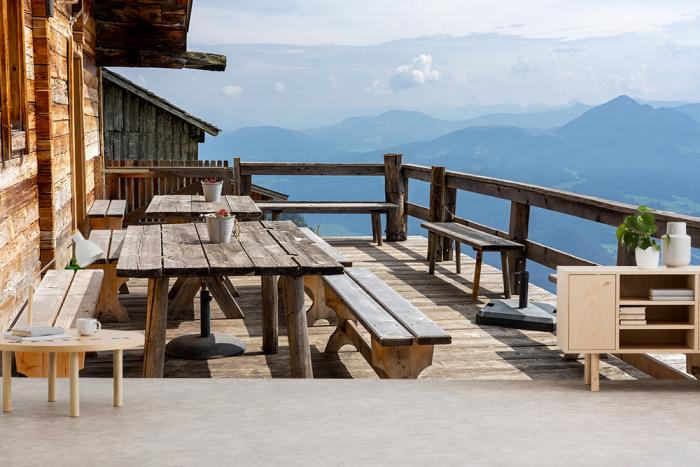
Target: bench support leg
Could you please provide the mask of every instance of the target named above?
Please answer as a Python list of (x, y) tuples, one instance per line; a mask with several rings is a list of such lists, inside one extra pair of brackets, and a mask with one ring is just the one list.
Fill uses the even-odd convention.
[(394, 379), (416, 379), (424, 369), (432, 364), (433, 352), (434, 346), (430, 345), (421, 345), (415, 344), (408, 346), (381, 346), (378, 341), (373, 339), (372, 344), (372, 366), (380, 377)]
[(266, 275), (261, 277), (262, 299), (262, 346), (264, 354), (276, 354), (278, 350), (278, 276)]
[(483, 251), (477, 251), (476, 258), (474, 277), (473, 282), (472, 299), (472, 303), (478, 303), (479, 289), (480, 279), (483, 257)]
[(383, 236), (381, 230), (381, 213), (377, 212), (372, 212), (371, 217), (373, 236), (374, 241), (376, 241), (378, 246), (382, 246), (383, 242)]
[(284, 306), (287, 319), (287, 331), (289, 343), (291, 367), (291, 376), (295, 378), (313, 378), (310, 350), (308, 335), (306, 316), (304, 308), (304, 285), (302, 276), (283, 276), (284, 284)]
[(120, 323), (125, 323), (130, 321), (126, 310), (119, 300), (119, 291), (122, 286), (126, 284), (127, 279), (116, 276), (116, 262), (111, 263), (92, 265), (89, 269), (101, 269), (104, 273), (96, 311), (96, 316), (102, 320), (115, 320)]
[(145, 340), (143, 370), (143, 376), (149, 378), (162, 378), (164, 371), (167, 318), (168, 292), (168, 278), (150, 278), (148, 284), (148, 291), (146, 321)]
[(505, 250), (500, 253), (501, 257), (502, 269), (503, 282), (504, 286), (504, 295), (506, 299), (511, 299), (511, 289), (510, 278), (509, 263), (508, 254)]
[(305, 291), (312, 300), (312, 305), (307, 311), (307, 324), (311, 327), (317, 320), (327, 320), (330, 324), (333, 320), (336, 314), (326, 304), (325, 286), (324, 285), (322, 276), (315, 275), (304, 277), (304, 283)]

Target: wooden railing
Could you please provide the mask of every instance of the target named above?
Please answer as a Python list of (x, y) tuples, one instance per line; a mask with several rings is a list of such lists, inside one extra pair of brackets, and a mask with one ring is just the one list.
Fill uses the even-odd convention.
[(147, 207), (154, 195), (177, 194), (190, 194), (201, 193), (201, 186), (200, 181), (205, 178), (216, 178), (224, 181), (222, 191), (229, 194), (233, 193), (232, 184), (232, 170), (228, 166), (228, 161), (202, 161), (136, 160), (117, 161), (105, 160), (105, 196), (110, 199), (121, 199), (127, 201), (127, 212), (125, 218), (125, 223), (133, 223), (143, 220)]
[[(527, 245), (523, 257), (510, 257), (512, 275), (524, 269), (527, 259), (553, 269), (561, 265), (594, 265), (594, 262), (529, 239), (530, 209), (535, 207), (611, 226), (618, 226), (625, 216), (634, 212), (637, 206), (585, 195), (524, 183), (447, 170), (443, 167), (429, 167), (411, 164), (402, 164), (402, 155), (386, 154), (384, 164), (370, 164), (243, 162), (239, 159), (234, 160), (234, 189), (242, 195), (248, 192), (254, 175), (310, 175), (333, 176), (382, 176), (385, 180), (385, 196), (387, 201), (400, 204), (400, 209), (389, 215), (386, 235), (389, 240), (400, 240), (406, 237), (407, 216), (429, 221), (454, 221), (500, 237), (517, 241)], [(510, 218), (508, 231), (504, 231), (457, 216), (457, 190), (479, 194), (510, 201)], [(666, 211), (655, 211), (660, 230), (659, 235), (665, 233), (666, 221), (685, 221), (694, 247), (700, 247), (700, 218)], [(430, 183), (430, 205), (426, 206), (410, 202), (408, 196), (409, 179)], [(629, 250), (618, 246), (617, 264), (633, 264), (633, 259)], [(513, 288), (518, 287), (515, 275), (512, 279)], [(442, 257), (449, 255), (446, 249)]]

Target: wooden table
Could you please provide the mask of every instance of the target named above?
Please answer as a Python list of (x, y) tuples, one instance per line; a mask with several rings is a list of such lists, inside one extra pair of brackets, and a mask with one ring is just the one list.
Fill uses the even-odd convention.
[(48, 353), (49, 359), (48, 392), (48, 402), (56, 401), (57, 354), (68, 353), (70, 362), (70, 416), (79, 417), (79, 354), (86, 352), (113, 351), (114, 403), (115, 408), (123, 406), (122, 365), (123, 350), (144, 345), (144, 336), (138, 332), (128, 331), (102, 330), (91, 336), (80, 336), (74, 328), (69, 331), (72, 337), (68, 338), (34, 342), (14, 342), (0, 336), (0, 350), (2, 354), (3, 394), (3, 412), (12, 412), (11, 393), (11, 374), (12, 352)]
[(203, 195), (155, 195), (151, 201), (145, 212), (145, 216), (173, 219), (194, 220), (202, 215), (212, 213), (225, 209), (236, 216), (238, 220), (245, 221), (258, 220), (262, 218), (262, 213), (250, 196), (242, 196), (222, 195), (218, 202), (205, 202)]
[(290, 221), (240, 222), (240, 237), (227, 244), (209, 244), (205, 223), (195, 223), (129, 226), (117, 266), (117, 276), (148, 278), (148, 290), (144, 368), (144, 377), (162, 377), (164, 367), (169, 279), (173, 277), (204, 278), (215, 298), (219, 295), (226, 295), (225, 276), (262, 275), (263, 315), (263, 349), (269, 354), (277, 351), (277, 278), (281, 275), (287, 321), (292, 376), (311, 378), (312, 374), (306, 315), (304, 308), (304, 275), (343, 274), (343, 266), (321, 249)]

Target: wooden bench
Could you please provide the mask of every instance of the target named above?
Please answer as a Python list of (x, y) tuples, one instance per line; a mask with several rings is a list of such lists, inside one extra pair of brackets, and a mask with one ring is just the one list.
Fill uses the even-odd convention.
[[(424, 314), (370, 271), (364, 268), (346, 268), (346, 275), (324, 276), (326, 305), (335, 311), (338, 319), (337, 327), (328, 342), (325, 351), (337, 353), (344, 344), (351, 344), (360, 352), (380, 377), (387, 378), (416, 379), (425, 368), (432, 364), (434, 345), (451, 343), (451, 337)], [(370, 334), (370, 342), (361, 334), (360, 325)]]
[[(324, 319), (331, 322), (335, 316), (335, 312), (326, 306), (325, 301), (325, 288), (322, 277), (317, 275), (309, 275), (304, 277), (304, 283), (305, 291), (312, 300), (312, 305), (307, 311), (307, 324), (310, 326), (319, 320)], [(333, 247), (307, 227), (304, 227), (299, 229), (323, 251), (345, 267), (351, 267), (353, 262)]]
[(381, 217), (382, 213), (386, 214), (390, 211), (398, 209), (396, 204), (381, 202), (330, 202), (308, 201), (278, 201), (276, 202), (258, 202), (256, 203), (263, 213), (271, 213), (273, 220), (277, 220), (282, 213), (313, 213), (336, 214), (365, 214), (369, 213), (371, 216), (373, 240), (379, 245), (382, 246)]
[[(27, 324), (56, 326), (68, 329), (74, 327), (77, 319), (94, 317), (104, 273), (102, 271), (85, 269), (76, 271), (70, 270), (49, 270), (45, 275), (39, 285), (31, 296), (28, 306), (23, 313), (19, 315), (14, 326)], [(15, 353), (17, 372), (32, 377), (48, 377), (48, 356), (44, 353)], [(69, 360), (67, 354), (58, 354), (58, 376), (64, 377), (69, 375)], [(84, 355), (81, 355), (80, 367), (84, 367)]]
[(88, 211), (87, 215), (91, 229), (100, 229), (121, 230), (123, 227), (123, 222), (126, 212), (126, 200), (95, 200)]
[(476, 252), (476, 261), (472, 292), (472, 302), (476, 303), (478, 299), (483, 253), (490, 251), (500, 252), (504, 287), (504, 294), (506, 298), (511, 298), (511, 288), (508, 257), (508, 251), (524, 251), (524, 245), (459, 224), (452, 222), (429, 222), (421, 224), (430, 234), (435, 239), (429, 242), (428, 261), (430, 262), (429, 273), (434, 274), (437, 258), (438, 238), (447, 238), (455, 241), (456, 272), (461, 274), (461, 242), (471, 246)]
[(118, 297), (120, 289), (125, 286), (128, 279), (116, 276), (116, 267), (121, 251), (126, 232), (125, 230), (92, 230), (88, 239), (98, 244), (104, 253), (103, 257), (88, 267), (92, 269), (98, 269), (104, 271), (104, 277), (97, 306), (96, 315), (100, 320), (124, 323), (129, 321), (127, 311), (120, 302)]

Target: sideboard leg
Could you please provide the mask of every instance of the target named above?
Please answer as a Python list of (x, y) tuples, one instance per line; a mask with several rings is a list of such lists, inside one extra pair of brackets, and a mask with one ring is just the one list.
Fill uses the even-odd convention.
[(584, 384), (589, 385), (591, 384), (591, 354), (584, 354)]
[(599, 371), (600, 369), (599, 364), (600, 358), (599, 354), (591, 354), (590, 369), (590, 376), (591, 392), (599, 392)]

